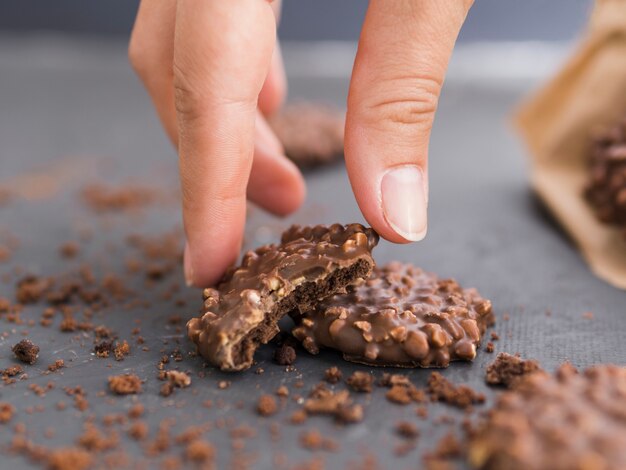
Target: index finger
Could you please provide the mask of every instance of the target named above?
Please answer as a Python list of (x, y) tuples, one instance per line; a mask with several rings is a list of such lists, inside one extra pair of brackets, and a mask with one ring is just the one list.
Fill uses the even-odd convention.
[(174, 47), (174, 84), (179, 136), (179, 161), (183, 200), (183, 216), (188, 245), (185, 254), (185, 270), (188, 283), (203, 286), (216, 282), (228, 266), (236, 260), (242, 242), (246, 208), (246, 189), (252, 164), (256, 107), (259, 94), (268, 71), (275, 41), (275, 18), (269, 3), (264, 0), (231, 0), (225, 1), (179, 0), (177, 5)]

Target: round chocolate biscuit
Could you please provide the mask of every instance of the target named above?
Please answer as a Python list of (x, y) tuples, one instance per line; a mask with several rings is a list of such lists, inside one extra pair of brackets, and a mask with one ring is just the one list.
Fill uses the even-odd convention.
[(501, 394), (483, 421), (469, 436), (467, 455), (470, 464), (473, 468), (489, 470), (505, 469), (512, 470), (559, 470), (582, 469), (620, 470), (626, 468), (626, 368), (609, 365), (595, 366), (580, 373), (571, 365), (563, 364), (554, 375), (539, 371), (523, 377), (515, 384), (514, 389)]
[(332, 348), (342, 352), (346, 360), (373, 365), (387, 365), (403, 367), (446, 367), (453, 360), (472, 360), (476, 354), (476, 348), (487, 327), (494, 323), (491, 302), (482, 298), (475, 289), (462, 289), (457, 282), (451, 279), (441, 279), (412, 265), (395, 262), (380, 268), (375, 268), (370, 278), (357, 285), (348, 287), (344, 293), (332, 296), (319, 303), (316, 309), (304, 312), (291, 312), (297, 324), (292, 333), (310, 353), (317, 354), (320, 348)]
[(230, 269), (216, 288), (207, 288), (204, 292), (204, 310), (201, 317), (192, 319), (187, 323), (188, 336), (197, 346), (198, 352), (208, 361), (223, 370), (234, 371), (247, 369), (252, 365), (256, 349), (270, 340), (279, 332), (278, 320), (294, 309), (309, 309), (321, 299), (340, 291), (347, 285), (360, 279), (369, 277), (374, 265), (371, 252), (378, 242), (378, 235), (371, 229), (358, 224), (302, 227), (293, 226), (282, 234), (281, 244), (265, 245), (244, 255), (241, 265)]
[(283, 145), (286, 156), (301, 168), (313, 167), (331, 163), (340, 159), (343, 155), (344, 141), (344, 113), (334, 108), (313, 103), (303, 102), (298, 102), (287, 105), (275, 115), (268, 118), (268, 122)]

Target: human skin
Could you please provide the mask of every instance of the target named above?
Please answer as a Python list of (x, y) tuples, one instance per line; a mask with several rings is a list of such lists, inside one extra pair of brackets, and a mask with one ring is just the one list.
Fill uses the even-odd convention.
[[(297, 168), (285, 156), (281, 145), (263, 118), (279, 109), (286, 96), (287, 83), (276, 34), (280, 1), (256, 0), (142, 0), (130, 40), (129, 59), (150, 95), (163, 126), (178, 151), (186, 240), (184, 269), (187, 285), (206, 286), (214, 284), (238, 257), (242, 243), (248, 199), (279, 217), (296, 211), (305, 198), (305, 181)], [(429, 139), (448, 62), (457, 37), (473, 0), (371, 0), (365, 17), (351, 79), (347, 105), (345, 136), (346, 165), (354, 195), (365, 218), (383, 238), (399, 244), (422, 240), (427, 230)]]

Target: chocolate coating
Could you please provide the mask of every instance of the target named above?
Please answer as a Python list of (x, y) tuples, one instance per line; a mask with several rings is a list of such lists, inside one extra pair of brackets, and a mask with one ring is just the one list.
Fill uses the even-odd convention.
[(599, 220), (605, 223), (617, 225), (626, 230), (626, 119), (612, 127), (597, 133), (593, 136), (589, 160), (589, 176), (587, 185), (585, 189), (585, 196), (594, 209)]
[(344, 144), (344, 113), (333, 108), (312, 103), (300, 102), (287, 105), (276, 114), (268, 118), (268, 122), (283, 145), (286, 156), (300, 167), (313, 167), (334, 162), (342, 157)]
[(476, 348), (487, 327), (495, 322), (490, 301), (484, 299), (473, 289), (463, 289), (453, 280), (442, 280), (411, 265), (395, 262), (374, 270), (372, 277), (356, 286), (349, 287), (346, 293), (335, 295), (321, 302), (316, 309), (306, 311), (301, 315), (294, 311), (292, 315), (298, 324), (292, 333), (310, 353), (316, 354), (323, 347), (333, 348), (342, 352), (346, 360), (373, 365), (389, 365), (405, 367), (445, 367), (453, 360), (472, 360), (476, 354)]
[(524, 377), (516, 384), (513, 390), (501, 394), (485, 420), (469, 438), (468, 459), (473, 468), (483, 469), (538, 470), (600, 469), (605, 470), (626, 469), (626, 368), (609, 365), (595, 366), (580, 373), (572, 366), (564, 363), (553, 376), (540, 371)]
[(199, 353), (208, 361), (224, 370), (231, 371), (244, 370), (252, 365), (254, 353), (259, 345), (267, 342), (279, 332), (277, 323), (282, 316), (294, 309), (309, 309), (322, 298), (333, 294), (358, 279), (368, 277), (375, 265), (370, 253), (378, 241), (378, 235), (371, 229), (358, 224), (342, 225), (336, 224), (329, 227), (325, 226), (305, 227), (293, 226), (283, 234), (280, 245), (267, 245), (246, 253), (240, 266), (229, 270), (216, 289), (210, 288), (204, 290), (204, 306), (205, 312), (201, 318), (192, 318), (187, 325), (189, 338), (197, 345)]

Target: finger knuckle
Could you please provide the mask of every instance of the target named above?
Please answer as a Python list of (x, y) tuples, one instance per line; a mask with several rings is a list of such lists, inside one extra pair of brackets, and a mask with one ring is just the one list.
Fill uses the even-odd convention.
[(383, 85), (383, 89), (378, 92), (372, 92), (371, 96), (376, 96), (366, 104), (368, 114), (381, 125), (406, 126), (428, 129), (431, 127), (438, 104), (439, 96), (442, 84), (440, 80), (433, 77), (416, 76), (409, 76), (401, 78), (389, 80)]

